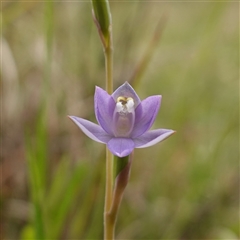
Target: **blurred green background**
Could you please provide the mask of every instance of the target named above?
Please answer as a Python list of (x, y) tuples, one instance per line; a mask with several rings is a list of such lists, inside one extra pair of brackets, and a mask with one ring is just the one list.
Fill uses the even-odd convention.
[[(239, 103), (238, 99), (239, 63), (239, 2), (174, 2), (110, 1), (113, 23), (114, 55), (114, 89), (126, 81), (130, 81), (142, 99), (150, 95), (159, 94), (163, 95), (162, 106), (153, 128), (173, 128), (178, 132), (162, 143), (146, 149), (136, 149), (130, 181), (125, 192), (117, 224), (116, 239), (239, 239)], [(2, 80), (2, 122), (1, 135), (2, 139), (1, 164), (1, 221), (2, 239), (53, 239), (102, 239), (102, 232), (105, 172), (104, 145), (94, 142), (84, 135), (66, 116), (73, 115), (85, 118), (95, 122), (93, 99), (95, 85), (104, 88), (105, 76), (104, 57), (98, 34), (92, 19), (90, 1), (40, 2), (41, 1), (9, 2), (4, 1), (2, 5), (2, 64), (1, 68)]]

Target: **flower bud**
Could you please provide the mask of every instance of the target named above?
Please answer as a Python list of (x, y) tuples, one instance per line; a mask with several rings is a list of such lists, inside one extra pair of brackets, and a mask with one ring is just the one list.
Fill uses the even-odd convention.
[(98, 28), (100, 34), (101, 34), (104, 36), (105, 40), (108, 39), (110, 31), (111, 21), (111, 16), (109, 4), (108, 0), (92, 0), (93, 12), (93, 16)]

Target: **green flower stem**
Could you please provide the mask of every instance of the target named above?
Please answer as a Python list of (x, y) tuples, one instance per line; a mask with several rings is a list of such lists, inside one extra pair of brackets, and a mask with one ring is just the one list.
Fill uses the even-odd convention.
[[(113, 195), (112, 203), (110, 211), (106, 213), (105, 217), (106, 217), (105, 222), (107, 226), (105, 234), (105, 240), (110, 240), (114, 239), (115, 228), (117, 217), (118, 211), (120, 206), (124, 191), (127, 185), (129, 179), (131, 168), (132, 161), (133, 157), (133, 153), (131, 153), (128, 157), (122, 158), (117, 158), (116, 161), (117, 169), (121, 170), (118, 174), (115, 180), (115, 185)], [(123, 169), (122, 170), (123, 165), (122, 162), (126, 162), (124, 163), (125, 165)]]
[[(113, 51), (112, 30), (112, 26), (110, 9), (108, 0), (104, 0), (100, 1), (96, 0), (92, 0), (93, 12), (92, 10), (93, 18), (95, 23), (104, 49), (105, 61), (106, 81), (105, 83), (106, 87), (106, 91), (111, 95), (113, 91)], [(114, 229), (113, 222), (109, 218), (109, 213), (111, 209), (113, 197), (113, 156), (111, 152), (106, 147), (106, 178), (105, 195), (104, 218), (104, 240), (112, 240), (114, 235)]]
[[(108, 213), (111, 207), (112, 203), (112, 199), (113, 179), (113, 156), (112, 154), (106, 146), (106, 187), (105, 199), (104, 220), (104, 238), (105, 240), (109, 240), (113, 239), (113, 235), (108, 234), (112, 231), (112, 229), (111, 222), (109, 222), (108, 217)], [(105, 61), (106, 75), (106, 91), (110, 94), (112, 93), (113, 89), (113, 79), (112, 75), (113, 63), (112, 42), (112, 34), (110, 31), (109, 37), (108, 46), (104, 46)]]
[(109, 44), (105, 49), (104, 47), (105, 61), (106, 79), (106, 91), (110, 94), (112, 94), (113, 90), (113, 73), (112, 75), (113, 69), (113, 55), (112, 38), (110, 35), (109, 40)]

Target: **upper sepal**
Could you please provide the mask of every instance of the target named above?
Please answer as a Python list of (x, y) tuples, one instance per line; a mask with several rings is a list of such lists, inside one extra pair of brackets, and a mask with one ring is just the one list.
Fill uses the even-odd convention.
[(126, 82), (119, 87), (113, 92), (112, 96), (116, 103), (118, 97), (122, 96), (123, 97), (131, 97), (134, 101), (134, 108), (136, 108), (139, 104), (141, 101), (137, 94), (130, 84), (127, 82)]

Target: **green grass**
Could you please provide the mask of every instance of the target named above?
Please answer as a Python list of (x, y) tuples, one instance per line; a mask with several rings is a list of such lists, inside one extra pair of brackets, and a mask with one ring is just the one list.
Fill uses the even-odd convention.
[[(145, 71), (137, 73), (137, 79), (132, 79), (137, 91), (142, 99), (150, 95), (159, 94), (163, 96), (162, 105), (154, 127), (175, 129), (177, 133), (162, 143), (146, 149), (136, 149), (130, 181), (127, 187), (119, 214), (116, 232), (118, 239), (239, 239), (239, 108), (238, 87), (239, 81), (239, 52), (238, 3), (190, 2), (146, 2), (138, 1), (120, 2), (112, 1), (110, 5), (113, 19), (114, 57), (114, 89), (131, 77), (143, 58), (150, 57), (141, 68)], [(3, 189), (1, 197), (2, 227), (4, 239), (102, 239), (105, 164), (104, 155), (104, 146), (88, 139), (66, 116), (75, 115), (95, 121), (93, 99), (95, 85), (104, 88), (105, 78), (104, 58), (100, 41), (92, 19), (90, 2), (57, 2), (53, 3), (35, 2), (4, 2), (2, 10), (2, 31), (4, 40), (2, 44), (3, 120), (2, 138), (4, 153), (2, 168)], [(161, 37), (150, 48), (155, 30), (163, 14), (167, 16)], [(15, 200), (20, 200), (29, 210), (18, 215), (14, 214)]]

